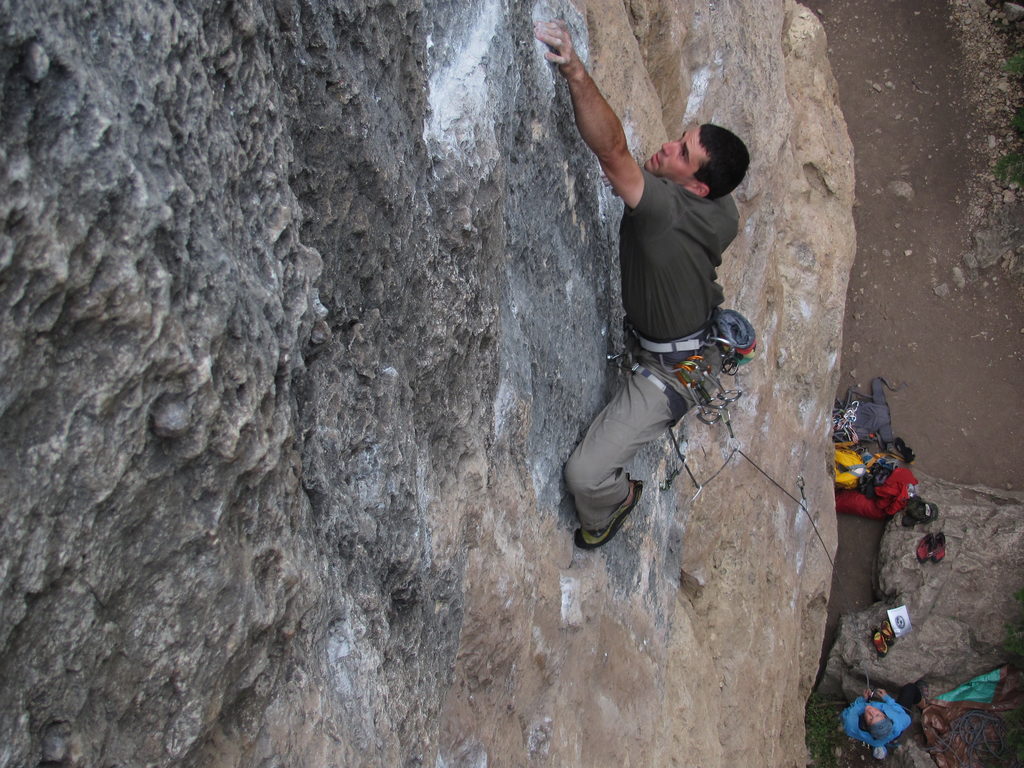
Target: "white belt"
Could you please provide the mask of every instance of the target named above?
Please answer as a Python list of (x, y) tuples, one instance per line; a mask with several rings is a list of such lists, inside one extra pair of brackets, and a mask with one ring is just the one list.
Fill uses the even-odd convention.
[(665, 354), (677, 352), (698, 350), (704, 346), (707, 330), (703, 329), (692, 335), (682, 338), (667, 342), (657, 342), (647, 339), (637, 331), (636, 336), (641, 347), (646, 350), (654, 353)]

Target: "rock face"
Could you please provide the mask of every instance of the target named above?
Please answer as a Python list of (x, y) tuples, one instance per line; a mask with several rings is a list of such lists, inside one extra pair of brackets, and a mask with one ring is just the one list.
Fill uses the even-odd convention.
[[(0, 596), (0, 765), (348, 766), (743, 765), (802, 766), (802, 705), (817, 663), (835, 537), (826, 438), (847, 275), (853, 254), (851, 156), (817, 20), (793, 2), (465, 2), (286, 0), (153, 4), (13, 0), (0, 7), (3, 108), (0, 112), (0, 418), (3, 592)], [(666, 493), (655, 486), (674, 465), (667, 439), (642, 451), (632, 471), (650, 480), (649, 500), (614, 544), (595, 554), (572, 552), (573, 509), (560, 480), (563, 460), (622, 375), (604, 362), (621, 341), (615, 242), (620, 208), (576, 134), (566, 91), (531, 37), (532, 19), (565, 16), (640, 156), (691, 121), (716, 120), (745, 137), (755, 160), (738, 196), (742, 227), (720, 274), (728, 299), (759, 327), (761, 358), (740, 375), (746, 394), (732, 413), (737, 441), (687, 418), (690, 465), (709, 485), (694, 502), (684, 473)]]
[[(1020, 609), (1013, 596), (1021, 587), (1019, 574), (1024, 573), (1024, 534), (1020, 529), (1024, 493), (950, 484), (919, 475), (921, 496), (939, 505), (940, 517), (926, 526), (904, 527), (896, 516), (888, 524), (878, 551), (876, 592), (882, 599), (865, 611), (844, 616), (828, 660), (821, 692), (851, 698), (863, 691), (865, 671), (873, 684), (895, 691), (905, 683), (927, 678), (933, 694), (941, 693), (1006, 663), (1005, 626), (1016, 619)], [(870, 643), (871, 633), (885, 615), (886, 609), (906, 604), (913, 631), (897, 641), (886, 656), (879, 658)], [(925, 533), (943, 531), (947, 544), (946, 556), (938, 562), (919, 563), (915, 554), (917, 545)]]
[(1024, 225), (1020, 224), (1024, 216), (1024, 204), (1010, 204), (1002, 207), (987, 223), (972, 235), (973, 249), (965, 256), (965, 263), (973, 270), (981, 270), (1000, 264), (1009, 272), (1018, 276), (1024, 275)]

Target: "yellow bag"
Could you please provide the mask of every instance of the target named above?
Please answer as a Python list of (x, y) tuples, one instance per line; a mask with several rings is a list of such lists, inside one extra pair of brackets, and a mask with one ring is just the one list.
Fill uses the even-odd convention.
[(868, 468), (865, 464), (861, 455), (850, 447), (851, 444), (835, 443), (835, 488), (843, 490), (856, 490), (862, 477), (867, 476)]

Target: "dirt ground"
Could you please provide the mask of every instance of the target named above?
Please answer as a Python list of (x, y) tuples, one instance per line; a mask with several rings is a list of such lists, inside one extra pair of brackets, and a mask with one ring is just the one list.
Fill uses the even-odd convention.
[[(998, 73), (1008, 54), (1007, 38), (990, 22), (969, 28), (970, 42), (943, 3), (932, 0), (825, 0), (814, 4), (827, 30), (831, 60), (856, 157), (858, 254), (851, 278), (844, 327), (843, 384), (866, 388), (873, 376), (883, 376), (901, 390), (889, 394), (895, 432), (917, 451), (917, 465), (924, 473), (952, 481), (1019, 489), (1022, 480), (1017, 450), (1024, 407), (1021, 286), (998, 267), (975, 274), (962, 261), (981, 218), (1006, 195), (1016, 200), (1021, 194), (988, 181), (1003, 135), (1009, 132), (1011, 111), (981, 112), (979, 86), (999, 78), (1017, 91), (1006, 102), (1019, 101), (1019, 84)], [(970, 4), (950, 5), (970, 17)]]
[[(1019, 466), (1020, 426), (1024, 409), (1024, 317), (1020, 279), (1010, 275), (1011, 262), (973, 271), (964, 258), (972, 248), (972, 236), (995, 214), (1021, 211), (1022, 192), (995, 182), (990, 172), (996, 158), (1010, 149), (1015, 137), (1009, 121), (1020, 100), (1020, 84), (1001, 71), (1004, 61), (1020, 42), (1022, 34), (1008, 35), (979, 0), (822, 0), (808, 4), (820, 17), (828, 35), (830, 59), (855, 152), (858, 248), (846, 305), (840, 397), (850, 385), (867, 392), (873, 376), (883, 376), (899, 390), (887, 393), (894, 429), (918, 454), (912, 469), (949, 481), (1019, 489), (1024, 481)], [(873, 564), (883, 527), (882, 522), (840, 516), (839, 541), (823, 654), (831, 646), (839, 615), (871, 605)], [(865, 746), (851, 742), (839, 765), (844, 767), (874, 762)]]

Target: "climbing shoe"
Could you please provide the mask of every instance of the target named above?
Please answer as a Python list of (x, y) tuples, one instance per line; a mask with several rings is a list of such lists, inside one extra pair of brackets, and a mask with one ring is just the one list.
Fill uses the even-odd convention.
[(932, 550), (930, 553), (930, 560), (937, 563), (944, 558), (946, 550), (945, 541), (945, 537), (943, 532), (938, 532), (932, 536), (933, 546)]
[(914, 462), (916, 456), (913, 450), (908, 446), (902, 438), (896, 437), (892, 445), (893, 452), (897, 454), (907, 464)]
[(934, 535), (930, 533), (923, 537), (917, 545), (916, 554), (918, 561), (923, 564), (931, 558), (934, 551)]
[(608, 525), (599, 531), (591, 531), (581, 528), (576, 530), (574, 538), (575, 545), (582, 549), (595, 549), (605, 544), (613, 538), (627, 517), (634, 508), (641, 498), (643, 487), (642, 481), (635, 481), (630, 479), (629, 481), (632, 491), (632, 501), (626, 501), (617, 509)]
[(879, 631), (889, 647), (894, 643), (896, 636), (889, 619), (885, 619), (881, 624)]
[(873, 634), (872, 640), (876, 651), (879, 657), (883, 657), (888, 653), (889, 647), (881, 631), (876, 630)]

